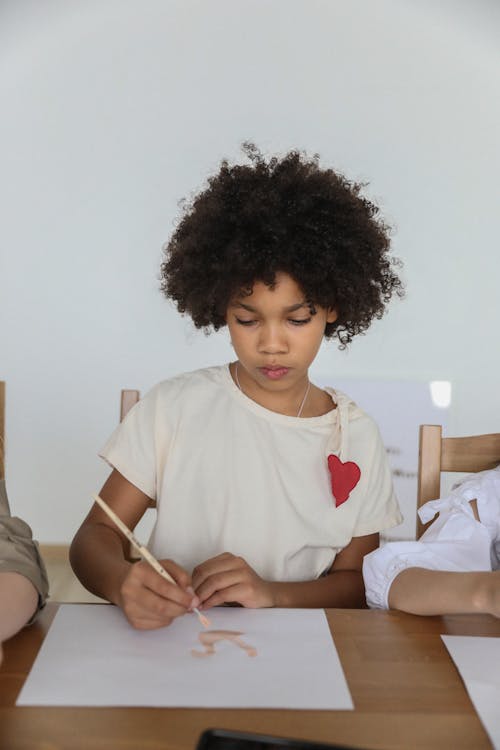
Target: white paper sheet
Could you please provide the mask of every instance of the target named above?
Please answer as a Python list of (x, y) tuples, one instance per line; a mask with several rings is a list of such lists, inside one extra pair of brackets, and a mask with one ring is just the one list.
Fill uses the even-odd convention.
[(443, 640), (460, 673), (470, 697), (495, 750), (500, 750), (500, 638), (489, 637), (457, 636), (441, 635)]
[(61, 605), (17, 701), (17, 705), (202, 707), (315, 709), (353, 709), (352, 701), (323, 610), (216, 608), (210, 610), (211, 630), (221, 629), (241, 632), (240, 643), (257, 650), (255, 657), (233, 642), (221, 641), (215, 644), (215, 653), (206, 657), (193, 656), (191, 651), (205, 652), (198, 638), (203, 629), (195, 615), (187, 615), (175, 621), (169, 627), (154, 631), (137, 631), (130, 626), (119, 609), (109, 605)]

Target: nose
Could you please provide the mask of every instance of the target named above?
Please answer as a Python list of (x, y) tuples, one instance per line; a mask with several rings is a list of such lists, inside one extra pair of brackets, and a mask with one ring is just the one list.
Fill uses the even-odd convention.
[(288, 346), (285, 334), (280, 325), (273, 324), (266, 324), (261, 326), (258, 344), (259, 353), (270, 354), (280, 354), (288, 351)]

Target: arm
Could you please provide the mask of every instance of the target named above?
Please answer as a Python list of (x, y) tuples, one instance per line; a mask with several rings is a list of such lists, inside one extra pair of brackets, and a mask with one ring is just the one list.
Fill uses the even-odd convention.
[(246, 607), (304, 607), (308, 608), (327, 607), (359, 608), (366, 607), (365, 592), (362, 574), (362, 558), (377, 547), (379, 539), (378, 534), (371, 534), (361, 537), (353, 538), (349, 544), (338, 554), (328, 574), (316, 580), (301, 582), (267, 582), (260, 578), (243, 559), (227, 553), (220, 555), (197, 566), (193, 572), (193, 587), (202, 604), (200, 608), (204, 609), (224, 603), (238, 603)]
[(487, 572), (447, 572), (414, 567), (404, 570), (395, 577), (390, 589), (388, 599), (390, 608), (420, 615), (435, 615), (488, 613), (500, 617), (500, 571)]
[(13, 635), (25, 625), (35, 613), (37, 609), (39, 597), (38, 591), (28, 578), (18, 572), (0, 572), (0, 643)]
[[(120, 607), (134, 627), (145, 629), (161, 627), (170, 623), (173, 618), (185, 613), (191, 606), (197, 606), (192, 594), (186, 591), (191, 582), (187, 573), (171, 561), (161, 561), (163, 565), (179, 584), (175, 585), (165, 580), (145, 562), (132, 563), (128, 558), (128, 541), (98, 505), (94, 504), (74, 537), (70, 550), (70, 562), (75, 573), (86, 588)], [(130, 529), (134, 529), (148, 507), (150, 498), (114, 469), (99, 494)]]
[(364, 556), (378, 547), (379, 543), (378, 533), (355, 538), (337, 555), (328, 574), (314, 581), (294, 583), (273, 583), (275, 606), (286, 607), (311, 607), (366, 608), (365, 590), (362, 573), (362, 564)]
[(15, 572), (6, 571), (0, 573), (0, 664), (2, 663), (3, 657), (2, 641), (6, 640), (19, 631), (30, 619), (36, 611), (38, 605), (39, 595), (35, 587), (27, 577)]
[[(476, 571), (472, 572), (442, 571), (417, 567), (411, 567), (400, 572), (392, 582), (388, 596), (389, 607), (414, 614), (423, 615), (437, 615), (487, 613), (500, 618), (500, 571)], [(477, 505), (477, 499), (472, 499), (470, 505), (475, 519), (480, 521)]]

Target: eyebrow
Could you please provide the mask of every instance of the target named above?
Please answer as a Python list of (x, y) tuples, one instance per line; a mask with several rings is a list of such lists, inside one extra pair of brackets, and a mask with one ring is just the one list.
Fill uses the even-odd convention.
[[(283, 308), (283, 312), (289, 313), (294, 312), (304, 307), (309, 307), (305, 301)], [(244, 309), (249, 312), (258, 313), (257, 309), (249, 305), (247, 305), (241, 302), (235, 302), (232, 306), (238, 308), (240, 307)]]

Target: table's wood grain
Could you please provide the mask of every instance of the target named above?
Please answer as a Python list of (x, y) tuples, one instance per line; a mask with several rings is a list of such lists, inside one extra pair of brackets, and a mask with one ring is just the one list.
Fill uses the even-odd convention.
[(459, 675), (440, 638), (441, 634), (479, 635), (500, 637), (500, 620), (487, 616), (464, 616), (421, 618), (394, 612), (330, 610), (327, 614), (355, 705), (355, 711), (318, 711), (110, 708), (17, 708), (14, 703), (56, 609), (50, 604), (38, 622), (5, 644), (5, 659), (0, 671), (0, 748), (7, 750), (192, 750), (204, 728), (215, 727), (245, 730), (350, 745), (355, 748), (393, 750), (400, 749), (479, 750), (492, 747), (471, 703)]

